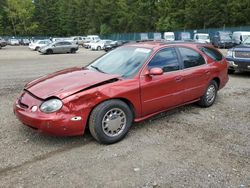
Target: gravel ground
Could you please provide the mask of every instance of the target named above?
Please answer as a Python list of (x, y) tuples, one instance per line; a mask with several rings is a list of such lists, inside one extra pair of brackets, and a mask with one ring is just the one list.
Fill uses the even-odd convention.
[(113, 145), (99, 145), (88, 132), (84, 136), (74, 137), (54, 137), (40, 134), (22, 125), (13, 115), (12, 106), (16, 98), (21, 91), (25, 83), (38, 77), (67, 67), (78, 66), (83, 66), (102, 54), (104, 52), (93, 52), (81, 48), (76, 54), (54, 55), (40, 55), (36, 52), (30, 50), (26, 47), (7, 47), (0, 50), (0, 173), (0, 187), (127, 187), (242, 187), (250, 187), (250, 73), (237, 73), (230, 76), (230, 80), (226, 87), (220, 91), (216, 102), (212, 107), (204, 109), (194, 104), (182, 107), (156, 116), (140, 123), (134, 124), (127, 137), (122, 141)]

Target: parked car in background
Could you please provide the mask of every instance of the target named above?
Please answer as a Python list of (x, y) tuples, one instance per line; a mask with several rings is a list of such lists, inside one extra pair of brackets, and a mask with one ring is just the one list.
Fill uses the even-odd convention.
[(169, 41), (175, 41), (175, 36), (174, 32), (164, 32), (164, 40)]
[(83, 46), (84, 42), (86, 38), (87, 37), (78, 36), (75, 36), (71, 37), (73, 41), (75, 41), (76, 44)]
[(188, 32), (180, 32), (178, 36), (178, 40), (184, 41), (188, 41), (191, 40), (191, 34)]
[(250, 32), (244, 31), (235, 31), (234, 33), (233, 31), (232, 37), (233, 43), (234, 45), (238, 45), (240, 44), (250, 36)]
[(224, 87), (228, 80), (227, 67), (227, 62), (220, 52), (209, 45), (193, 43), (181, 43), (171, 44), (151, 42), (152, 43), (136, 43), (118, 48), (110, 52), (99, 58), (84, 68), (71, 68), (47, 75), (26, 84), (25, 88), (14, 104), (14, 112), (18, 119), (25, 125), (42, 132), (62, 136), (68, 136), (83, 135), (87, 126), (94, 138), (101, 143), (110, 144), (120, 141), (126, 136), (133, 122), (138, 122), (164, 111), (183, 105), (196, 102), (203, 107), (210, 107), (215, 102), (218, 90)]
[(228, 72), (231, 74), (235, 72), (236, 71), (250, 71), (250, 37), (247, 38), (247, 39), (242, 42), (242, 44), (238, 45), (233, 48), (229, 49), (227, 53), (227, 57), (226, 58), (229, 64), (229, 68)]
[(92, 48), (90, 47), (101, 40), (94, 41), (96, 40), (92, 41), (91, 41), (87, 43), (84, 43), (84, 47), (87, 49), (88, 49)]
[(97, 35), (89, 35), (85, 38), (84, 42), (83, 47), (87, 48), (91, 48), (90, 47), (89, 43), (94, 43), (100, 40), (101, 40), (99, 36)]
[(92, 43), (90, 47), (92, 51), (93, 50), (99, 50), (97, 51), (104, 49), (105, 44), (106, 45), (108, 45), (113, 41), (111, 40), (101, 40), (95, 43)]
[(25, 46), (29, 45), (30, 41), (29, 39), (23, 38), (25, 39), (20, 39), (19, 43), (21, 44), (19, 45), (24, 45)]
[(215, 47), (220, 48), (229, 48), (233, 47), (232, 32), (230, 31), (217, 31), (213, 37), (212, 38), (212, 43)]
[(36, 51), (43, 47), (48, 45), (48, 44), (52, 42), (49, 40), (36, 40), (38, 41), (32, 42), (28, 45), (30, 46), (28, 47), (32, 50), (34, 50)]
[(107, 52), (112, 50), (129, 42), (127, 41), (113, 41), (109, 44), (104, 45), (104, 48), (103, 49)]
[(74, 43), (67, 41), (60, 41), (58, 42), (54, 42), (39, 49), (38, 51), (43, 54), (51, 54), (68, 53), (76, 53), (76, 52), (78, 49), (78, 45)]
[(9, 45), (13, 46), (17, 46), (20, 45), (19, 40), (17, 39), (11, 38), (13, 39), (9, 39)]
[(6, 40), (1, 37), (0, 38), (0, 46), (1, 48), (6, 46), (7, 44), (7, 42), (5, 41)]
[(208, 33), (195, 33), (193, 38), (194, 42), (203, 43), (210, 43), (210, 38)]

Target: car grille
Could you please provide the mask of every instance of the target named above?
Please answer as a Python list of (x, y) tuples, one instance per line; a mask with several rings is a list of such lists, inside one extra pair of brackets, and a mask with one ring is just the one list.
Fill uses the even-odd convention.
[(235, 57), (238, 58), (250, 58), (250, 52), (244, 52), (236, 51), (235, 53)]
[(239, 66), (237, 67), (240, 69), (248, 69), (248, 66), (250, 66), (250, 62), (239, 62), (235, 61), (234, 63)]

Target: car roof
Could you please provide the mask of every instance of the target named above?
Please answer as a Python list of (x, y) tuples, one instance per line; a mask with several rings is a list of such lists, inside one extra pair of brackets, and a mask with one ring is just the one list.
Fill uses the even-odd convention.
[(143, 48), (147, 48), (156, 50), (162, 48), (162, 47), (175, 46), (179, 46), (192, 47), (194, 48), (198, 46), (206, 46), (211, 47), (211, 45), (209, 44), (205, 44), (196, 42), (182, 41), (171, 41), (173, 42), (166, 41), (168, 42), (162, 41), (147, 41), (143, 42), (139, 42), (129, 43), (124, 46), (140, 47)]
[(250, 34), (250, 31), (236, 31), (234, 32), (232, 33), (234, 34)]

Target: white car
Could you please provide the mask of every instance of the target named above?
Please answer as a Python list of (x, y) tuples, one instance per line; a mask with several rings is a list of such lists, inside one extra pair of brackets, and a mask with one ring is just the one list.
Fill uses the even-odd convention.
[(20, 44), (18, 39), (10, 39), (9, 42), (9, 44), (13, 46), (17, 45), (21, 45)]
[(175, 41), (175, 36), (174, 32), (164, 32), (164, 40), (167, 41)]
[(92, 49), (90, 50), (98, 50), (98, 51), (102, 49), (104, 49), (105, 44), (106, 45), (108, 45), (113, 41), (111, 40), (101, 40), (95, 43), (92, 43), (90, 48)]
[(211, 43), (210, 38), (208, 33), (195, 33), (194, 36), (194, 38), (193, 38), (195, 42), (202, 43), (210, 43), (210, 41)]
[(39, 48), (46, 46), (50, 43), (52, 42), (49, 40), (36, 40), (38, 41), (32, 42), (29, 44), (29, 48), (32, 50), (36, 50), (35, 51), (39, 50)]
[(234, 44), (237, 45), (241, 44), (241, 43), (249, 37), (250, 37), (250, 32), (244, 31), (235, 31), (234, 33), (233, 31), (232, 39)]

